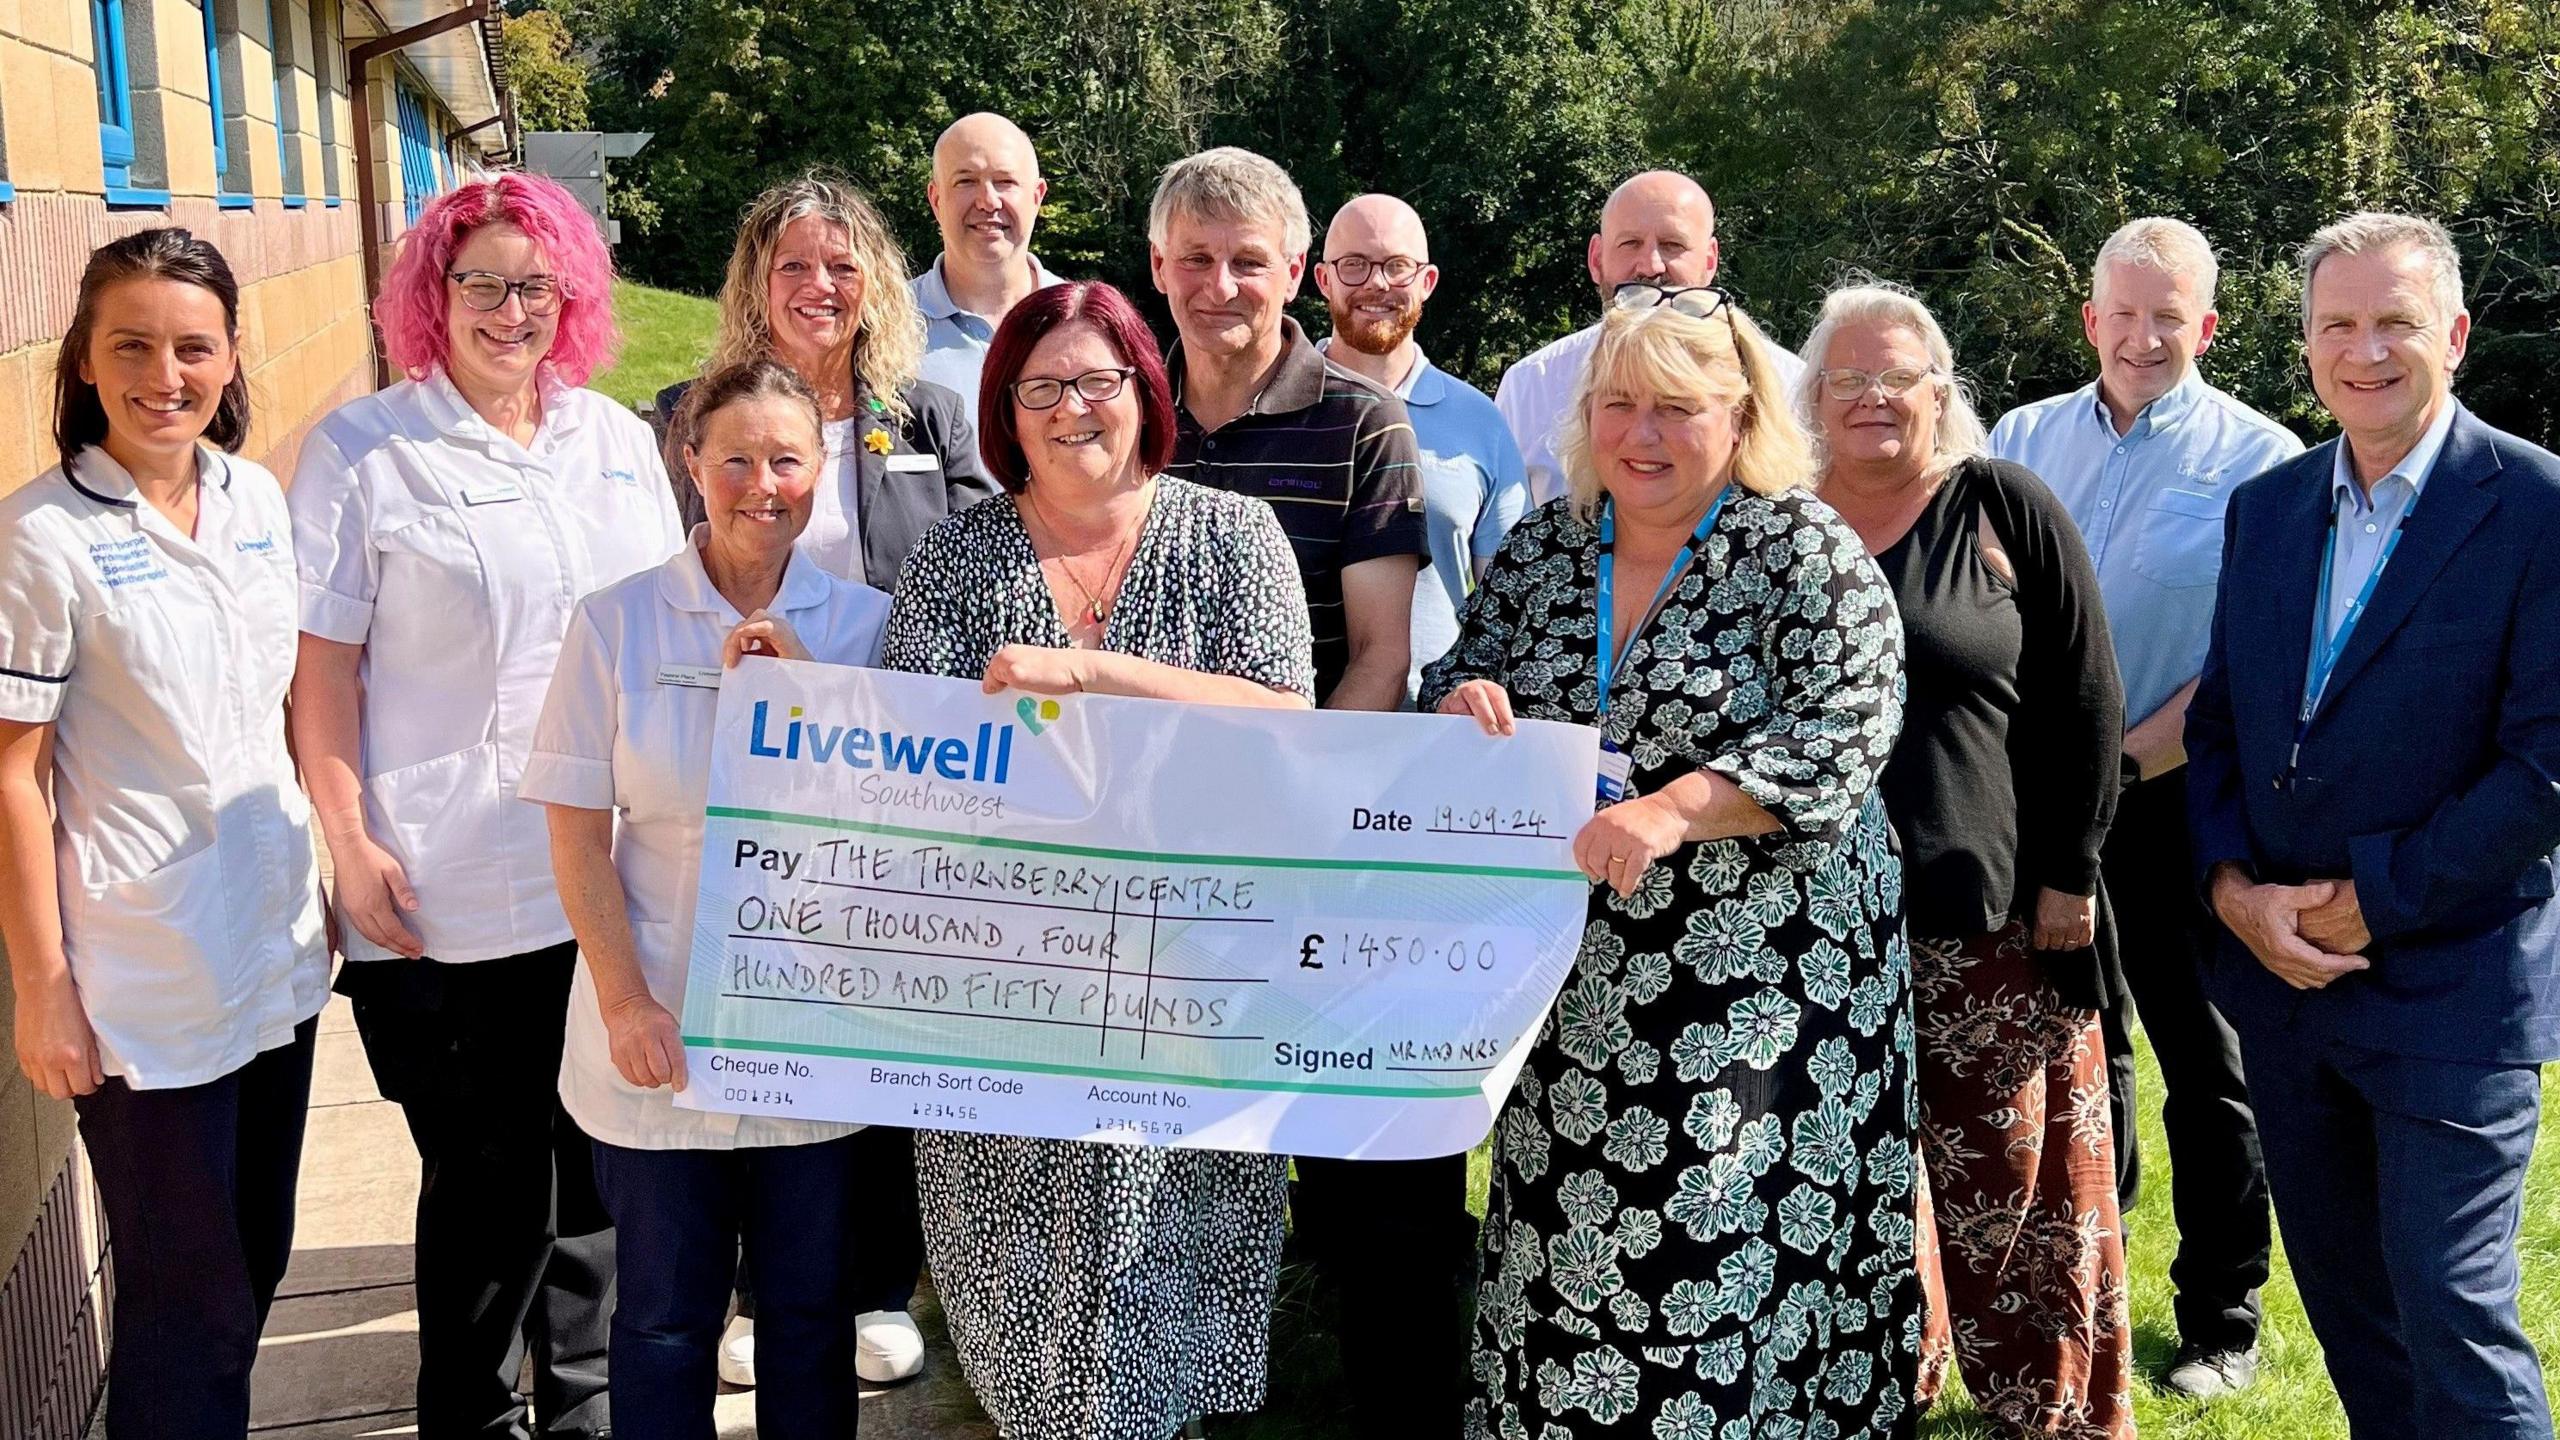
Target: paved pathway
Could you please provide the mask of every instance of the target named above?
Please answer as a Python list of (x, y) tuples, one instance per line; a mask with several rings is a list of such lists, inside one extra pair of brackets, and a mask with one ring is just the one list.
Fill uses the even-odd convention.
[[(253, 1402), (252, 1431), (285, 1440), (416, 1434), (412, 1410), (417, 1319), (410, 1289), (417, 1162), (398, 1109), (378, 1097), (344, 1001), (334, 997), (322, 1020), (302, 1176), (295, 1256), (262, 1341)], [(919, 1316), (930, 1345), (925, 1376), (913, 1383), (865, 1395), (860, 1425), (864, 1440), (990, 1440), (994, 1434), (962, 1382), (928, 1295), (919, 1297)], [(722, 1395), (717, 1410), (722, 1440), (754, 1436), (752, 1392)]]

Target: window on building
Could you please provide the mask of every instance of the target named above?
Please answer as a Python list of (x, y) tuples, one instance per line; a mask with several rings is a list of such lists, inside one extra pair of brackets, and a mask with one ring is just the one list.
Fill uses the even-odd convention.
[(269, 45), (275, 122), (284, 205), (296, 209), (305, 204), (307, 195), (298, 120), (300, 91), (289, 5), (281, 6), (274, 0), (267, 0)]
[(327, 207), (341, 204), (340, 157), (337, 134), (336, 108), (341, 98), (340, 51), (344, 43), (341, 18), (336, 0), (313, 0), (310, 13), (315, 97), (316, 132), (320, 143), (322, 189)]
[[(112, 207), (166, 207), (170, 198), (165, 172), (165, 131), (168, 97), (154, 21), (154, 0), (89, 0), (98, 106), (100, 147), (106, 204)], [(129, 50), (130, 38), (143, 42)]]
[(403, 199), (406, 222), (414, 224), (424, 206), (439, 190), (435, 148), (428, 110), (425, 102), (405, 80), (396, 83), (395, 104), (401, 151)]
[(136, 156), (132, 130), (132, 107), (126, 46), (124, 0), (91, 0), (96, 82), (99, 100), (100, 141), (106, 186), (110, 194), (130, 188), (131, 172)]
[(245, 180), (245, 164), (241, 168), (243, 173), (235, 177), (229, 137), (231, 118), (226, 99), (223, 28), (218, 21), (216, 0), (201, 0), (209, 90), (208, 95), (218, 204), (225, 209), (249, 208), (253, 203)]

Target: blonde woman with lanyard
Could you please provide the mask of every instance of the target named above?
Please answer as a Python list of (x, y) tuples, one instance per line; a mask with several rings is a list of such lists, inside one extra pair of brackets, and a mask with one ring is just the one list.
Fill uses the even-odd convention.
[(1899, 724), (1900, 632), (1889, 598), (1855, 534), (1804, 488), (1812, 461), (1767, 340), (1714, 289), (1654, 287), (1651, 305), (1612, 311), (1593, 350), (1560, 447), (1571, 489), (1514, 528), (1462, 615), (1459, 642), (1424, 673), (1422, 703), (1508, 734), (1517, 716), (1599, 725), (1607, 741), (1598, 814), (1574, 837), (1574, 858), (1595, 886), (1578, 965), (1498, 1124), (1467, 1432), (1555, 1436), (1751, 1432), (1881, 1433), (1908, 1407), (1913, 1370), (1911, 1057), (1897, 867), (1875, 782)]
[(0, 502), (0, 925), (15, 991), (17, 1061), (43, 1095), (72, 1101), (113, 1238), (114, 1303), (106, 1434), (112, 1440), (243, 1437), (259, 1333), (288, 1260), (317, 1014), (327, 996), (328, 958), (308, 816), (285, 741), (284, 698), (294, 665), (296, 603), (290, 523), (276, 478), (235, 455), (251, 419), (237, 344), (238, 286), (219, 252), (182, 229), (153, 229), (110, 243), (91, 256), (57, 367), (54, 439), (64, 462)]

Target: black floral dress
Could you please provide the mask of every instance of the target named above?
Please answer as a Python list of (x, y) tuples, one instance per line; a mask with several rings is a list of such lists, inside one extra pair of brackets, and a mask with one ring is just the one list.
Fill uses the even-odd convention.
[[(931, 1269), (965, 1374), (1005, 1440), (1163, 1440), (1193, 1415), (1256, 1409), (1264, 1399), (1268, 1324), (1282, 1238), (1285, 1160), (1280, 1157), (921, 1130), (915, 1140), (918, 1189)], [(1266, 503), (1162, 478), (1104, 633), (1104, 648), (1194, 670), (1241, 677), (1311, 696), (1312, 650), (1304, 593), (1289, 543)], [(1068, 645), (1014, 499), (998, 495), (935, 525), (909, 558), (898, 584), (881, 663), (888, 669), (976, 678), (1004, 644)]]
[[(1609, 708), (1608, 734), (1630, 757), (1639, 795), (1703, 767), (1731, 779), (1783, 824), (1769, 836), (1682, 846), (1626, 901), (1597, 888), (1578, 964), (1500, 1119), (1476, 1325), (1468, 1435), (1546, 1440), (1606, 1432), (1671, 1440), (1830, 1440), (1909, 1433), (1919, 1325), (1913, 1253), (1915, 1096), (1908, 954), (1900, 921), (1900, 874), (1875, 783), (1899, 730), (1901, 633), (1890, 595), (1855, 533), (1809, 493), (1736, 494), (1725, 506), (1703, 554), (1628, 653)], [(1464, 612), (1460, 641), (1423, 679), (1426, 706), (1471, 677), (1503, 684), (1521, 716), (1594, 723), (1597, 532), (1557, 500), (1517, 526)]]

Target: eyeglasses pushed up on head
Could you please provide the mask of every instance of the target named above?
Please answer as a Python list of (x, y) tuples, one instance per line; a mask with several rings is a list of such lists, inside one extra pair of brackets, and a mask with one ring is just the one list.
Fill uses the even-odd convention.
[(1047, 377), (1039, 377), (1014, 382), (1009, 388), (1016, 402), (1028, 409), (1043, 411), (1053, 408), (1062, 402), (1070, 385), (1087, 403), (1102, 403), (1117, 397), (1137, 371), (1131, 367), (1114, 367), (1088, 371), (1066, 380)]
[(1730, 293), (1714, 285), (1686, 286), (1668, 286), (1646, 281), (1632, 281), (1618, 285), (1611, 294), (1611, 306), (1617, 309), (1638, 311), (1667, 306), (1681, 314), (1700, 319), (1708, 318), (1732, 304)]
[(503, 308), (510, 293), (517, 295), (527, 315), (542, 316), (557, 312), (565, 297), (565, 290), (552, 276), (538, 275), (515, 281), (487, 271), (456, 271), (448, 273), (448, 279), (455, 283), (465, 307), (478, 312), (492, 312)]

